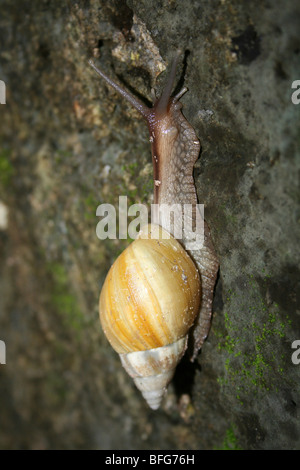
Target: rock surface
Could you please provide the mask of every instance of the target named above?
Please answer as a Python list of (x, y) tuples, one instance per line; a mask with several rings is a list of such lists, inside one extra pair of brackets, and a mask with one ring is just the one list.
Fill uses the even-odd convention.
[[(152, 0), (53, 2), (1, 2), (0, 35), (0, 79), (6, 83), (6, 104), (0, 105), (0, 212), (0, 339), (6, 343), (6, 365), (0, 365), (0, 449), (90, 449), (300, 449), (299, 410), (299, 386), (300, 366), (292, 362), (292, 342), (300, 340), (299, 307), (296, 302), (299, 289), (299, 109), (291, 100), (293, 81), (300, 80), (300, 8), (295, 1), (261, 2)], [(87, 64), (91, 56), (112, 78), (116, 76), (139, 95), (151, 101), (150, 87), (161, 89), (173, 51), (179, 47), (187, 53), (179, 81), (190, 89), (182, 99), (184, 113), (195, 129), (203, 147), (194, 171), (199, 201), (205, 204), (205, 216), (210, 226), (221, 266), (215, 297), (211, 333), (194, 365), (184, 357), (159, 412), (150, 411), (100, 330), (97, 308), (99, 291), (110, 265), (129, 240), (99, 240), (96, 236), (96, 207), (103, 202), (118, 206), (118, 195), (127, 195), (130, 202), (151, 203), (152, 181), (150, 149), (146, 127), (138, 115), (96, 76)]]

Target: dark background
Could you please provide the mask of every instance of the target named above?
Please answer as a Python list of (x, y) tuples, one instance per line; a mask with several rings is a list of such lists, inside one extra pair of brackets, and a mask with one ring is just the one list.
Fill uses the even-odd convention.
[[(300, 78), (300, 7), (296, 1), (203, 1), (199, 0), (125, 1), (1, 1), (0, 6), (0, 79), (6, 83), (6, 105), (0, 105), (0, 202), (9, 219), (0, 218), (0, 339), (6, 342), (7, 365), (0, 365), (0, 448), (5, 449), (223, 449), (299, 449), (299, 365), (292, 364), (292, 341), (300, 339), (299, 314), (296, 303), (299, 260), (299, 107), (291, 102), (292, 82)], [(87, 64), (90, 57), (107, 72), (150, 101), (152, 86), (160, 90), (166, 77), (164, 71), (178, 46), (186, 51), (184, 65), (177, 76), (189, 89), (182, 99), (184, 114), (195, 129), (203, 147), (194, 170), (199, 202), (205, 204), (205, 213), (220, 261), (220, 275), (216, 287), (212, 330), (194, 365), (184, 357), (159, 412), (150, 411), (103, 335), (98, 318), (98, 295), (109, 266), (129, 241), (99, 240), (96, 236), (96, 207), (104, 202), (117, 206), (119, 195), (127, 195), (130, 202), (151, 203), (152, 183), (151, 155), (146, 127), (139, 115), (100, 80)]]

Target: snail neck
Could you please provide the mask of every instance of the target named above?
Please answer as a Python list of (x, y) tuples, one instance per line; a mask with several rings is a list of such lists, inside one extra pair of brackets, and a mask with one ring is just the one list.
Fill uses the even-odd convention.
[(200, 144), (194, 130), (181, 113), (182, 106), (178, 99), (188, 90), (184, 87), (176, 96), (171, 97), (176, 75), (176, 71), (181, 53), (177, 51), (174, 58), (166, 85), (160, 97), (151, 108), (110, 78), (91, 61), (88, 62), (98, 74), (139, 112), (147, 122), (152, 150), (153, 173), (154, 183), (154, 203), (160, 205), (164, 204), (170, 206), (174, 204), (179, 205), (189, 204), (196, 205), (197, 199), (193, 178), (193, 168), (199, 154)]

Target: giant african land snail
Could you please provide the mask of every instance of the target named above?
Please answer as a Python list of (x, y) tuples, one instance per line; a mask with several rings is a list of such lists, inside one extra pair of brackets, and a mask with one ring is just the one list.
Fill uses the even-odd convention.
[[(190, 333), (193, 344), (192, 360), (194, 360), (206, 337), (210, 328), (213, 292), (219, 265), (213, 246), (208, 226), (204, 221), (204, 242), (200, 249), (183, 250), (181, 244), (185, 247), (191, 235), (185, 230), (179, 243), (174, 237), (162, 241), (165, 226), (164, 215), (159, 221), (162, 227), (157, 226), (158, 220), (152, 220), (152, 224), (142, 228), (140, 235), (120, 256), (112, 266), (104, 283), (100, 297), (100, 319), (105, 333), (112, 346), (119, 354), (123, 365), (153, 410), (159, 407), (166, 388), (174, 374), (176, 366), (186, 350), (189, 329), (193, 326)], [(91, 65), (101, 77), (131, 103), (147, 121), (150, 137), (154, 175), (154, 203), (171, 205), (176, 204), (190, 204), (196, 207), (197, 199), (193, 176), (193, 167), (198, 157), (200, 145), (194, 130), (181, 113), (180, 97), (187, 91), (186, 87), (174, 97), (171, 97), (179, 55), (177, 54), (172, 66), (169, 78), (162, 94), (152, 108), (148, 108), (144, 103), (109, 78), (90, 61)], [(174, 228), (176, 223), (174, 216)]]

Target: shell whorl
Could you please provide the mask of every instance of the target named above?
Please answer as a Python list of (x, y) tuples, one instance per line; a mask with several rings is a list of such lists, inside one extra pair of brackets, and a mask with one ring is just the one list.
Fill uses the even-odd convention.
[(161, 347), (172, 343), (185, 336), (192, 325), (197, 315), (200, 303), (201, 291), (200, 276), (194, 263), (178, 241), (159, 226), (151, 224), (142, 228), (138, 238), (134, 241), (124, 250), (111, 267), (104, 283), (100, 296), (99, 306), (101, 323), (104, 331), (110, 343), (119, 354)]
[(176, 366), (183, 356), (187, 346), (188, 334), (186, 336), (171, 344), (158, 348), (142, 351), (138, 351), (126, 354), (120, 354), (120, 358), (123, 366), (127, 372), (133, 379), (134, 383), (141, 392), (151, 409), (155, 410), (158, 409), (169, 384), (173, 377), (175, 372)]

